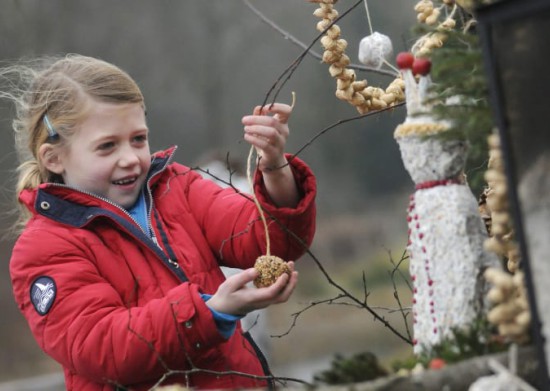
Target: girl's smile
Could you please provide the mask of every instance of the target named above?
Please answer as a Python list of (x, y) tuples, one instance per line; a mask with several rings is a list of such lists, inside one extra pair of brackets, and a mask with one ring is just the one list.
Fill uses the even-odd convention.
[(89, 192), (108, 199), (125, 208), (131, 207), (135, 202), (145, 181), (150, 165), (151, 158), (148, 141), (148, 133), (143, 106), (139, 103), (128, 103), (122, 104), (101, 102), (90, 100), (90, 105), (87, 117), (83, 121), (58, 156), (58, 163), (51, 170), (61, 175), (67, 185)]

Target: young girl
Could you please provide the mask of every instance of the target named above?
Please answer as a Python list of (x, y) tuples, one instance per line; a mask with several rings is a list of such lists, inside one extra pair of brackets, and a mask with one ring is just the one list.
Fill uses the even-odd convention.
[[(261, 353), (248, 335), (242, 332), (238, 319), (250, 311), (287, 301), (297, 284), (297, 272), (282, 275), (271, 287), (256, 289), (248, 284), (258, 275), (252, 264), (266, 249), (265, 231), (254, 202), (230, 188), (224, 190), (183, 165), (172, 162), (175, 147), (150, 155), (144, 99), (136, 83), (122, 70), (104, 61), (72, 54), (39, 71), (18, 67), (18, 75), (31, 76), (27, 90), (20, 96), (5, 91), (2, 96), (15, 99), (17, 111), (14, 127), (21, 158), (17, 191), (22, 211), (20, 222), (25, 225), (13, 249), (10, 270), (15, 298), (41, 348), (64, 367), (67, 390), (145, 390), (160, 384), (179, 383), (191, 388), (240, 388), (263, 387), (271, 383), (271, 374)], [(268, 217), (271, 252), (286, 260), (295, 260), (305, 252), (314, 235), (316, 183), (310, 169), (297, 157), (288, 161), (284, 151), (291, 107), (282, 103), (262, 108), (257, 107), (252, 115), (243, 118), (245, 140), (257, 149), (260, 161), (254, 180), (254, 193)], [(224, 281), (220, 265), (246, 269)], [(6, 78), (13, 68), (2, 72)]]

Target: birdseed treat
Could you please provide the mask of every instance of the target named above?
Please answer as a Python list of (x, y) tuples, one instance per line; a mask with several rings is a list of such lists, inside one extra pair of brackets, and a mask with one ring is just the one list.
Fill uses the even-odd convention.
[(287, 273), (290, 277), (291, 271), (288, 265), (285, 261), (278, 257), (273, 255), (264, 255), (259, 257), (258, 257), (254, 266), (257, 271), (258, 269), (259, 275), (254, 281), (254, 285), (258, 288), (267, 287), (273, 284), (277, 279), (280, 276), (284, 273)]

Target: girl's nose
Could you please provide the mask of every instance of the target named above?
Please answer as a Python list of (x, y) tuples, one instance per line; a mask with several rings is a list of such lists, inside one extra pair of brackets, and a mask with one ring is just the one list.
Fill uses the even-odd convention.
[(139, 159), (138, 155), (134, 149), (130, 147), (126, 148), (124, 148), (121, 152), (121, 154), (119, 160), (119, 165), (122, 167), (127, 167), (135, 165), (139, 163)]

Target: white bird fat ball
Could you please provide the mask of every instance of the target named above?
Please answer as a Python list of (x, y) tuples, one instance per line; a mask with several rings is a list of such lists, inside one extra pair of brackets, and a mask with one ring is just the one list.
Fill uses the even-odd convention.
[(385, 60), (389, 59), (393, 52), (393, 48), (391, 40), (388, 36), (377, 32), (375, 32), (365, 37), (360, 41), (358, 57), (360, 62), (365, 65), (376, 68), (380, 68)]

